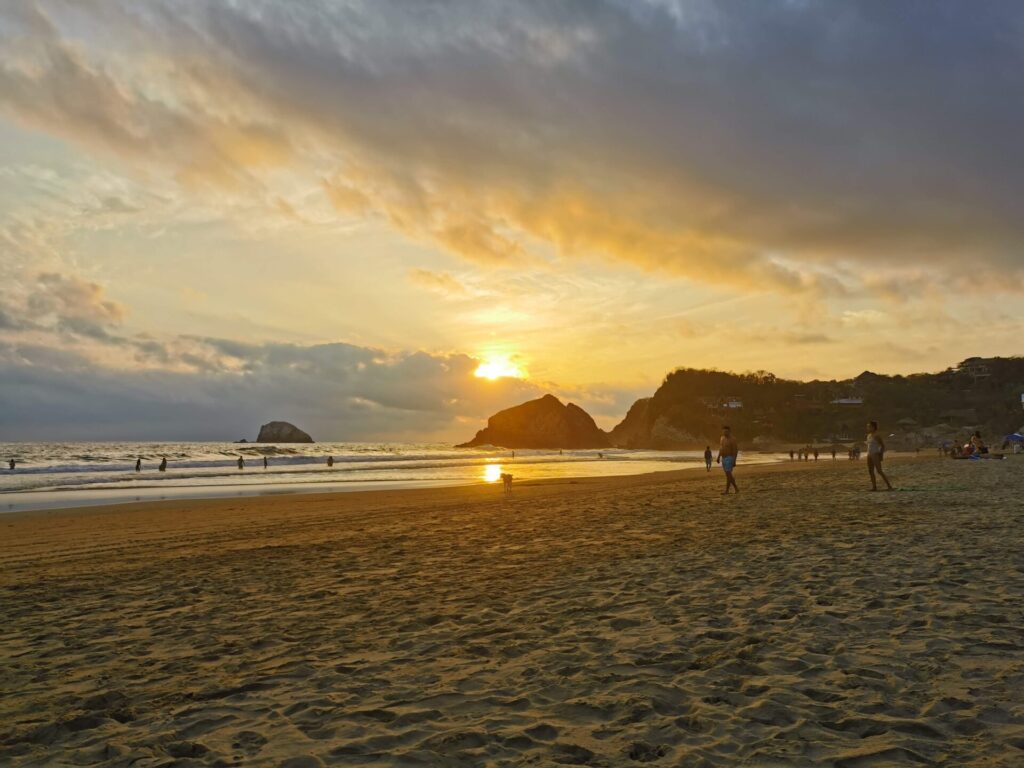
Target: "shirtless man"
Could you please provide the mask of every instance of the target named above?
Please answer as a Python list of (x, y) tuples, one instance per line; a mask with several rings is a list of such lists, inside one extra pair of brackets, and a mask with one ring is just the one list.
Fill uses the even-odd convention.
[(716, 461), (722, 465), (726, 478), (726, 488), (722, 495), (727, 495), (731, 486), (738, 495), (739, 490), (733, 476), (733, 471), (735, 467), (738, 454), (738, 443), (732, 435), (730, 426), (723, 426), (723, 432), (720, 442), (720, 448)]

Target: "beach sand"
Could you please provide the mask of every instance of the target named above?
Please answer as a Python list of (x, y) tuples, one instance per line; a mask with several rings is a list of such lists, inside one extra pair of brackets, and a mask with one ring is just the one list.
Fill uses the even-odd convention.
[(0, 516), (0, 765), (381, 765), (425, 766), (576, 765), (757, 766), (1024, 765), (1024, 461), (963, 463), (921, 457), (890, 462), (898, 492), (870, 494), (864, 465), (845, 461), (738, 470), (741, 496), (720, 498), (721, 471), (522, 485), (505, 501), (499, 487), (179, 502)]

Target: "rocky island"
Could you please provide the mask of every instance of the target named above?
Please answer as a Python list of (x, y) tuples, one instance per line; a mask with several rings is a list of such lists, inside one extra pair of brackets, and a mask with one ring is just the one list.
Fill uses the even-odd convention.
[(487, 427), (479, 432), (472, 440), (457, 447), (474, 447), (484, 445), (491, 445), (509, 448), (568, 449), (604, 448), (610, 446), (609, 438), (596, 424), (591, 416), (573, 403), (564, 404), (552, 395), (548, 395), (499, 412), (488, 419)]
[(281, 421), (272, 421), (261, 426), (256, 442), (261, 443), (313, 443), (314, 441), (310, 435), (289, 422)]

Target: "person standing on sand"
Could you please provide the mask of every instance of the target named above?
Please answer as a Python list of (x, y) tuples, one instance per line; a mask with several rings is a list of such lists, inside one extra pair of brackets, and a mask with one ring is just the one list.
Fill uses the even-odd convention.
[(738, 443), (732, 435), (730, 426), (723, 426), (723, 433), (720, 440), (720, 447), (717, 460), (721, 464), (726, 476), (726, 488), (722, 495), (727, 495), (730, 487), (734, 487), (736, 494), (740, 492), (733, 476), (738, 454)]
[(819, 451), (816, 447), (813, 451), (813, 453), (814, 461), (817, 462), (819, 458)]
[(790, 449), (789, 454), (790, 461), (794, 461), (794, 451)]
[(833, 447), (831, 451), (831, 457), (833, 462), (836, 461), (837, 453), (836, 449)]
[(711, 471), (713, 455), (709, 445), (707, 445), (704, 454), (704, 458), (706, 466), (707, 472)]
[(894, 489), (882, 469), (882, 462), (884, 457), (885, 447), (884, 443), (878, 432), (878, 425), (876, 421), (870, 421), (867, 425), (868, 432), (866, 440), (867, 444), (867, 463), (873, 491), (877, 491), (876, 473), (882, 477), (889, 491)]

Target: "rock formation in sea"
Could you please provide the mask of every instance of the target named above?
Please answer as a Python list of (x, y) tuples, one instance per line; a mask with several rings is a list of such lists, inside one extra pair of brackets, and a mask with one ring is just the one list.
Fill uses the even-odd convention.
[(484, 445), (494, 445), (508, 448), (571, 449), (605, 448), (610, 446), (608, 435), (599, 428), (590, 415), (573, 403), (564, 404), (552, 395), (548, 395), (502, 411), (489, 418), (487, 427), (479, 432), (472, 440), (457, 447), (472, 447)]
[(273, 421), (261, 426), (256, 442), (261, 443), (313, 443), (314, 441), (311, 436), (291, 423), (283, 421)]

